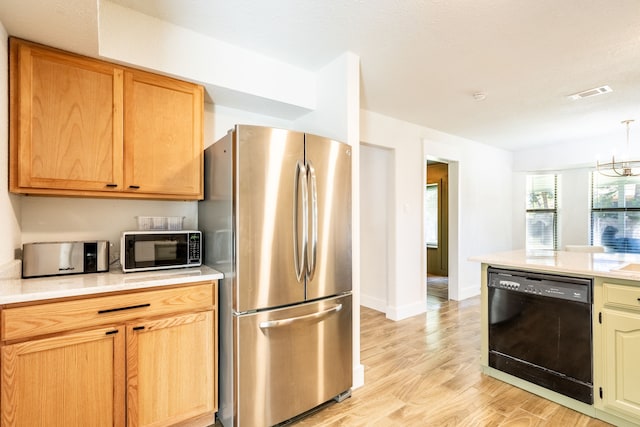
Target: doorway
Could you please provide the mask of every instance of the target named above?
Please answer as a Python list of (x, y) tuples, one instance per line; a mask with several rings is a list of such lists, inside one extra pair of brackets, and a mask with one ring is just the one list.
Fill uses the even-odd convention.
[(449, 211), (448, 201), (449, 197), (449, 164), (442, 162), (427, 160), (426, 171), (424, 227), (425, 231), (427, 278), (427, 305), (437, 309), (440, 303), (445, 302), (449, 299), (448, 255), (449, 251), (449, 229), (448, 225)]

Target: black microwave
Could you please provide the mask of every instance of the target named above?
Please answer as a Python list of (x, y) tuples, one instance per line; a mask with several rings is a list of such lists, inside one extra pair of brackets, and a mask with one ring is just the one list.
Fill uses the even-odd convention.
[(123, 271), (129, 272), (155, 270), (198, 266), (202, 265), (202, 236), (200, 231), (186, 230), (182, 231), (127, 231), (122, 233), (120, 258)]

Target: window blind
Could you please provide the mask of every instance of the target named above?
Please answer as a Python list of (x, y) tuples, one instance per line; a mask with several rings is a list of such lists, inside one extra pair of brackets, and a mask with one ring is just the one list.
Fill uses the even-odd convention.
[(526, 245), (527, 249), (546, 249), (557, 250), (557, 175), (553, 174), (545, 174), (543, 175), (527, 175), (526, 227)]
[(640, 177), (607, 177), (595, 172), (592, 174), (591, 209), (591, 244), (596, 245), (602, 245), (610, 252), (617, 252), (640, 253)]

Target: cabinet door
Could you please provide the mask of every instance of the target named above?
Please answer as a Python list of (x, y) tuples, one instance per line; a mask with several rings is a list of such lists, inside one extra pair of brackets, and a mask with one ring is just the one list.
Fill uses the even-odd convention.
[(203, 158), (203, 90), (200, 86), (140, 71), (126, 71), (125, 76), (125, 171), (125, 190), (149, 194), (179, 195), (192, 199), (201, 199), (203, 194), (202, 186)]
[(640, 417), (640, 358), (640, 315), (618, 311), (603, 310), (604, 315), (603, 326), (603, 358), (605, 387), (603, 391), (603, 402), (605, 407), (617, 410), (636, 417)]
[(15, 426), (57, 426), (61, 427), (80, 426), (125, 426), (124, 402), (124, 328), (111, 327), (3, 346), (0, 351), (2, 364), (1, 391), (1, 423), (2, 427)]
[[(66, 194), (59, 190), (118, 191), (122, 189), (122, 165), (123, 147), (122, 123), (123, 69), (109, 64), (48, 49), (11, 38), (11, 171), (11, 190), (18, 192), (48, 192)], [(30, 188), (40, 191), (25, 191)]]
[(127, 417), (129, 426), (166, 426), (207, 414), (211, 415), (209, 425), (213, 422), (216, 383), (214, 365), (214, 321), (213, 310), (197, 313), (168, 317), (160, 319), (128, 324), (127, 329)]

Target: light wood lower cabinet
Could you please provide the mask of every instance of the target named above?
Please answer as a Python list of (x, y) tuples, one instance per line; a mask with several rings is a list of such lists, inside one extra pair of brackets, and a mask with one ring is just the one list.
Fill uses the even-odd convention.
[[(0, 348), (1, 379), (0, 384), (0, 423), (1, 427), (18, 426), (170, 426), (174, 425), (205, 426), (213, 424), (217, 405), (217, 325), (216, 321), (217, 283), (203, 282), (197, 284), (167, 289), (157, 288), (149, 291), (24, 306), (2, 308), (2, 344)], [(104, 316), (103, 324), (95, 326), (96, 320), (91, 318), (84, 329), (81, 321), (69, 322), (71, 329), (47, 334), (46, 326), (60, 323), (62, 309), (78, 309), (84, 303), (84, 311), (94, 311)], [(8, 340), (15, 332), (28, 330), (38, 324), (43, 325), (43, 332), (33, 331), (31, 336)]]
[(199, 313), (134, 323), (127, 326), (127, 417), (129, 426), (150, 426), (171, 425), (204, 414), (214, 412), (214, 350), (213, 311)]
[(1, 387), (2, 426), (36, 426), (43, 425), (58, 427), (89, 425), (98, 426), (125, 426), (125, 420), (123, 408), (124, 396), (123, 374), (124, 370), (124, 327), (111, 327), (69, 334), (53, 338), (41, 339), (3, 346), (1, 350), (2, 378)]

